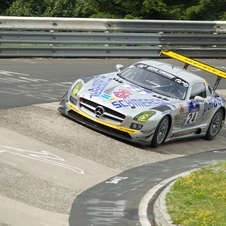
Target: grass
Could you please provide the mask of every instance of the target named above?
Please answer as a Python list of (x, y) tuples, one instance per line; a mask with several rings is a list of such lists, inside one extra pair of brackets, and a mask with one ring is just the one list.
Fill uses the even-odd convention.
[(169, 192), (166, 196), (166, 203), (167, 211), (170, 215), (171, 219), (175, 225), (186, 226), (226, 226), (226, 162), (220, 162), (220, 163), (209, 166), (193, 172), (187, 176), (181, 177), (174, 183)]

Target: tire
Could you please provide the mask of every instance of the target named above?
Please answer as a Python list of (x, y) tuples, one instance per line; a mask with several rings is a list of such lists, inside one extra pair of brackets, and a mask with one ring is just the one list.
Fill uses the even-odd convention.
[(222, 109), (218, 109), (217, 112), (216, 112), (211, 120), (209, 127), (204, 138), (208, 140), (210, 140), (214, 139), (216, 135), (220, 132), (222, 125), (223, 117), (223, 113)]
[(151, 143), (151, 147), (156, 148), (161, 144), (163, 143), (165, 139), (168, 132), (169, 127), (170, 123), (169, 116), (166, 116), (162, 118), (158, 125), (156, 129)]

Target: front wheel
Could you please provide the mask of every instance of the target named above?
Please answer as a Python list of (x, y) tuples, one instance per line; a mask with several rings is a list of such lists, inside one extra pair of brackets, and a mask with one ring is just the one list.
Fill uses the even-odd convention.
[(151, 143), (151, 147), (157, 148), (159, 145), (163, 143), (165, 139), (168, 132), (169, 124), (170, 124), (169, 117), (170, 116), (166, 116), (162, 118), (157, 127), (155, 132)]
[(222, 126), (223, 118), (223, 113), (222, 109), (218, 109), (218, 110), (214, 115), (211, 121), (208, 129), (206, 134), (204, 138), (208, 140), (212, 140), (219, 132)]

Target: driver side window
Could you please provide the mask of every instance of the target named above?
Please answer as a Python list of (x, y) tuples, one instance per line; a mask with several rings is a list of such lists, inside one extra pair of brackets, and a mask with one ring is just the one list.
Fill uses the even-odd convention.
[(199, 83), (194, 84), (191, 91), (190, 99), (194, 99), (196, 97), (194, 96), (199, 96), (205, 98), (206, 98), (206, 88), (204, 83), (199, 82)]

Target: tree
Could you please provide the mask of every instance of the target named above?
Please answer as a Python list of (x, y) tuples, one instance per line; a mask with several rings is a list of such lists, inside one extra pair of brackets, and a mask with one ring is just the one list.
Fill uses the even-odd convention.
[(104, 18), (102, 17), (109, 18), (124, 18), (125, 12), (125, 11), (120, 4), (119, 1), (111, 0), (94, 0), (96, 1), (91, 0), (87, 0), (87, 1), (91, 7), (92, 7), (94, 11), (93, 15), (90, 16), (93, 17), (99, 18), (97, 17)]
[(76, 1), (77, 0), (45, 0), (45, 3), (46, 9), (43, 15), (43, 16), (54, 17), (73, 17), (75, 13)]
[(75, 8), (74, 17), (89, 18), (91, 14), (92, 15), (94, 12), (94, 11), (87, 0), (77, 0), (76, 3)]
[(145, 13), (143, 14), (143, 18), (148, 19), (167, 19), (165, 18), (171, 19), (168, 16), (169, 14), (166, 3), (165, 4), (164, 0), (144, 0), (143, 5), (144, 10), (145, 8)]
[(95, 12), (91, 17), (119, 18), (134, 19), (163, 19), (167, 20), (174, 19), (183, 19), (186, 9), (192, 5), (192, 4), (197, 2), (199, 0), (192, 0), (181, 3), (181, 0), (132, 0), (134, 1), (128, 0), (87, 0), (94, 10)]
[(0, 0), (0, 4), (1, 6), (0, 11), (0, 15), (4, 13), (4, 11), (8, 9), (13, 2), (13, 0)]
[(0, 0), (0, 15), (15, 16), (35, 16), (42, 17), (40, 16), (57, 17), (76, 17), (87, 18), (91, 17), (100, 18), (131, 19), (142, 19), (165, 20), (226, 20), (226, 0), (191, 0), (187, 1), (175, 0)]
[(40, 16), (43, 14), (45, 7), (43, 0), (15, 0), (5, 12), (4, 15), (13, 16)]
[(186, 19), (189, 20), (206, 20), (210, 21), (217, 20), (222, 20), (226, 19), (225, 8), (226, 10), (226, 1), (224, 0), (200, 0), (199, 3), (188, 8), (186, 12)]

